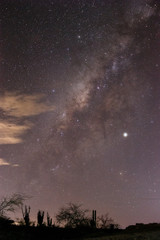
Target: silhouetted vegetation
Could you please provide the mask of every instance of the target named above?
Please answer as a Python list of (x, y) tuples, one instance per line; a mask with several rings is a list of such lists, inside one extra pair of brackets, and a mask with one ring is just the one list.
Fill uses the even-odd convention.
[(86, 213), (89, 211), (86, 209), (81, 209), (81, 205), (76, 204), (72, 203), (69, 203), (68, 206), (64, 207), (60, 209), (58, 214), (56, 216), (57, 223), (62, 225), (63, 226), (71, 228), (76, 228), (82, 226), (89, 226), (90, 220), (86, 215)]
[(30, 205), (28, 208), (25, 204), (25, 206), (24, 210), (22, 205), (22, 213), (24, 221), (26, 225), (26, 226), (30, 226), (30, 215), (29, 217), (30, 213)]
[[(52, 224), (52, 219), (47, 211), (45, 223), (45, 212), (41, 210), (38, 211), (37, 216), (37, 225), (30, 220), (30, 206), (23, 206), (24, 198), (19, 195), (14, 195), (9, 198), (3, 198), (1, 202), (0, 231), (0, 239), (6, 240), (13, 239), (19, 240), (46, 239), (60, 240), (71, 239), (98, 240), (102, 239), (107, 240), (113, 239), (111, 240), (141, 240), (152, 239), (156, 240), (160, 239), (160, 224), (155, 223), (153, 224), (148, 224), (138, 223), (132, 226), (128, 226), (125, 230), (120, 229), (119, 225), (115, 223), (113, 219), (108, 216), (110, 215), (104, 214), (98, 217), (96, 210), (93, 210), (91, 215), (88, 209), (83, 209), (82, 206), (74, 203), (70, 203), (64, 207), (61, 208), (56, 216), (57, 223), (61, 226), (56, 226)], [(7, 217), (4, 213), (15, 211), (16, 208), (21, 206), (23, 219), (18, 222), (18, 227), (14, 222), (14, 221)]]
[(7, 217), (2, 216), (4, 217), (0, 216), (0, 227), (4, 227), (10, 225), (14, 223), (14, 221)]
[(15, 212), (16, 209), (21, 207), (26, 198), (24, 195), (20, 194), (14, 194), (10, 197), (4, 197), (0, 202), (0, 216), (4, 216), (3, 217), (7, 215), (7, 213), (11, 212)]
[(98, 217), (98, 227), (102, 229), (116, 229), (120, 228), (119, 224), (115, 223), (113, 219), (109, 217), (108, 213), (105, 214)]
[(52, 218), (50, 217), (48, 211), (47, 214), (47, 225), (48, 227), (52, 227)]
[(44, 215), (44, 211), (40, 211), (40, 209), (37, 214), (37, 218), (38, 226), (42, 226), (43, 225)]
[(91, 227), (96, 227), (97, 225), (96, 214), (96, 210), (93, 210), (92, 213), (92, 218), (90, 222)]

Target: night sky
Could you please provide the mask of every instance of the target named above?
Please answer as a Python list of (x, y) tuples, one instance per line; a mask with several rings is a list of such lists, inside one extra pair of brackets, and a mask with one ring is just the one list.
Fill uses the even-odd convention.
[(0, 0), (0, 197), (17, 192), (26, 194), (31, 197), (27, 202), (31, 207), (31, 211), (33, 215), (40, 209), (48, 211), (53, 218), (60, 208), (69, 202), (82, 203), (84, 208), (97, 209), (97, 215), (108, 212), (111, 217), (123, 227), (138, 222), (160, 222), (160, 55), (160, 2), (148, 0), (24, 0)]

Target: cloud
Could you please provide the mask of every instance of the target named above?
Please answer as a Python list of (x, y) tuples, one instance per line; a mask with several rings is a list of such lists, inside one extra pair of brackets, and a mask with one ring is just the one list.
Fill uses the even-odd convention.
[(1, 158), (0, 159), (0, 166), (7, 166), (11, 164), (9, 163), (5, 160)]
[(13, 164), (12, 167), (19, 167), (19, 164)]
[(42, 113), (52, 111), (54, 110), (54, 106), (47, 105), (46, 103), (42, 102), (44, 97), (44, 95), (40, 94), (29, 95), (25, 94), (20, 94), (16, 92), (7, 92), (0, 96), (0, 109), (2, 109), (5, 113), (5, 115), (16, 117), (26, 117), (38, 115)]
[[(27, 130), (32, 128), (33, 126), (32, 122), (26, 121), (26, 117), (30, 117), (38, 115), (42, 113), (51, 111), (55, 110), (53, 105), (48, 105), (44, 100), (44, 95), (40, 94), (28, 95), (15, 92), (6, 92), (0, 96), (0, 110), (3, 114), (3, 119), (0, 119), (0, 144), (16, 144), (21, 143), (23, 142), (22, 135), (26, 133)], [(23, 123), (19, 124), (19, 122), (20, 121)], [(12, 118), (10, 117), (14, 117), (14, 119)]]
[(2, 158), (0, 158), (0, 166), (6, 166), (19, 167), (19, 164), (11, 164), (4, 159)]
[(30, 127), (29, 123), (28, 125), (20, 125), (12, 123), (5, 121), (1, 121), (0, 124), (0, 144), (12, 144), (21, 143), (22, 141), (23, 140), (19, 137), (23, 134), (30, 128)]

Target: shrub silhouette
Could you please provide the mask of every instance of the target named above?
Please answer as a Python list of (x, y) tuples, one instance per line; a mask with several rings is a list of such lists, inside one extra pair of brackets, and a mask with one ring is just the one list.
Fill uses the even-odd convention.
[(89, 225), (90, 221), (90, 220), (86, 215), (86, 213), (89, 211), (86, 209), (81, 209), (81, 205), (70, 203), (67, 205), (69, 206), (63, 207), (59, 210), (59, 212), (56, 216), (57, 223), (61, 224), (66, 227), (75, 228), (82, 226), (84, 226)]
[(14, 221), (7, 217), (2, 216), (4, 217), (0, 216), (0, 227), (5, 227), (12, 224), (13, 222), (14, 224)]
[(104, 229), (113, 229), (111, 230), (115, 229), (118, 229), (119, 227), (119, 225), (115, 223), (113, 219), (109, 217), (108, 213), (105, 214), (98, 217), (98, 227)]

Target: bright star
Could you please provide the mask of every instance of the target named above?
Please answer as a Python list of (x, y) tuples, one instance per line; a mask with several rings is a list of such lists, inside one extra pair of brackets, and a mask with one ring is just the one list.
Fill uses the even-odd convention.
[(124, 132), (123, 135), (123, 137), (128, 137), (128, 133), (126, 132)]

